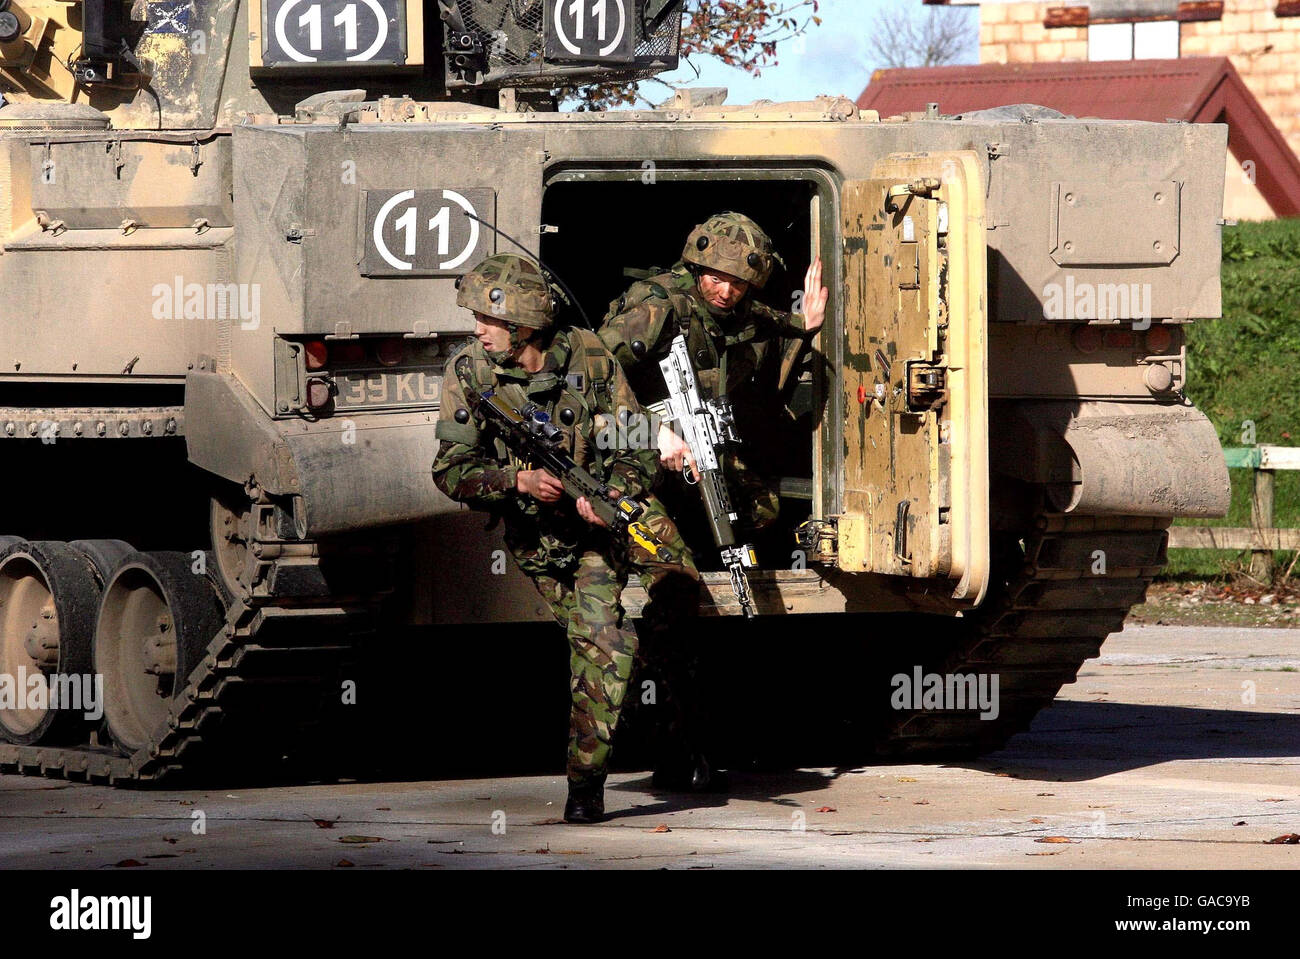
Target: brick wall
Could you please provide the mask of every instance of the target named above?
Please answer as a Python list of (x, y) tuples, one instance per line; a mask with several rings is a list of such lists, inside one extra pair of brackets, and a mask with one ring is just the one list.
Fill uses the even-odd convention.
[(981, 63), (1057, 62), (1088, 59), (1087, 28), (1047, 28), (1043, 25), (1048, 8), (1062, 3), (983, 3), (980, 7), (980, 35)]
[[(1277, 0), (1225, 0), (1222, 19), (1180, 23), (1180, 56), (1228, 56), (1246, 84), (1295, 151), (1300, 156), (1300, 16), (1276, 17)], [(1059, 1), (1050, 3), (983, 3), (980, 7), (980, 46), (982, 63), (1059, 62), (1088, 59), (1087, 27), (1043, 27), (1047, 9), (1064, 5)]]
[(1185, 56), (1228, 56), (1243, 80), (1287, 140), (1293, 151), (1300, 155), (1300, 93), (1297, 88), (1300, 75), (1300, 16), (1278, 17), (1273, 13), (1277, 0), (1226, 0), (1221, 21), (1184, 22), (1180, 32), (1180, 55)]

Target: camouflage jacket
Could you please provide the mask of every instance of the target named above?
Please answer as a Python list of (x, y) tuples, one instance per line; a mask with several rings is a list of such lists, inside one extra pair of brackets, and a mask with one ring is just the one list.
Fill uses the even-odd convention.
[[(641, 410), (622, 370), (594, 334), (584, 330), (557, 330), (545, 351), (542, 370), (532, 374), (514, 364), (500, 366), (492, 363), (476, 340), (449, 359), (443, 381), (440, 418), (435, 433), (442, 442), (432, 466), (433, 482), (444, 494), (473, 508), (499, 512), (506, 518), (509, 541), (512, 526), (535, 525), (541, 527), (545, 551), (560, 556), (576, 543), (587, 524), (577, 516), (574, 501), (566, 496), (551, 505), (516, 491), (517, 471), (532, 467), (518, 460), (466, 400), (466, 384), (476, 391), (495, 389), (529, 399), (549, 413), (553, 424), (565, 432), (567, 452), (593, 475), (633, 498), (643, 497), (658, 476), (657, 451), (651, 448), (634, 449), (618, 446), (629, 434), (615, 425), (621, 409), (638, 417)], [(456, 422), (456, 412), (462, 409), (469, 411), (467, 423)]]
[(601, 339), (625, 369), (636, 394), (643, 404), (655, 403), (668, 395), (658, 363), (666, 356), (684, 318), (688, 323), (687, 341), (701, 387), (707, 399), (720, 392), (729, 393), (756, 379), (773, 352), (782, 350), (787, 342), (806, 338), (802, 314), (783, 313), (748, 296), (733, 310), (715, 314), (698, 292), (694, 275), (680, 262), (669, 271), (636, 283), (619, 299), (612, 302), (599, 330)]

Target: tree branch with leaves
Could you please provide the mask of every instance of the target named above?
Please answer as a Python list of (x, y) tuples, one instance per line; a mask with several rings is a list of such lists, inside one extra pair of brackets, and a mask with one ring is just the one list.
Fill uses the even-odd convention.
[[(711, 58), (759, 77), (763, 68), (779, 65), (778, 50), (782, 44), (804, 35), (810, 26), (820, 26), (819, 0), (686, 0), (683, 10), (680, 55), (682, 64), (693, 67), (699, 76), (698, 60)], [(656, 78), (645, 80), (605, 83), (576, 87), (562, 87), (556, 91), (560, 98), (575, 102), (579, 110), (599, 110), (623, 106), (654, 105), (643, 89), (644, 84), (658, 84), (665, 93), (672, 93), (672, 86)]]

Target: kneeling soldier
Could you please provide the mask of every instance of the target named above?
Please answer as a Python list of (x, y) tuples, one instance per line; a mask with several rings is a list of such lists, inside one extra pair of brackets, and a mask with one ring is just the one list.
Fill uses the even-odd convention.
[[(633, 668), (638, 637), (625, 621), (620, 597), (630, 572), (635, 572), (651, 598), (643, 615), (650, 628), (664, 633), (699, 610), (699, 573), (676, 527), (650, 491), (658, 470), (655, 450), (615, 448), (597, 438), (622, 435), (615, 418), (642, 415), (620, 367), (593, 332), (554, 328), (554, 298), (544, 275), (533, 261), (504, 253), (486, 259), (458, 281), (458, 305), (476, 313), (476, 340), (448, 361), (437, 433), (441, 443), (432, 468), (434, 482), (448, 497), (503, 517), (505, 542), (521, 570), (529, 576), (568, 635), (571, 653), (571, 715), (567, 767), (569, 796), (564, 815), (566, 822), (598, 822), (604, 818), (603, 791), (613, 736)], [(562, 434), (566, 453), (597, 480), (644, 507), (637, 536), (618, 535), (598, 514), (587, 497), (567, 498), (563, 478), (519, 460), (477, 402), (487, 392), (519, 411), (534, 404)]]

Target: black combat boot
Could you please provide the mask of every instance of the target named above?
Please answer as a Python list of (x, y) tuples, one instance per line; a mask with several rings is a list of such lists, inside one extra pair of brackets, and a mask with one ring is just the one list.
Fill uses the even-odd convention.
[(565, 822), (573, 824), (590, 824), (602, 822), (606, 818), (603, 799), (603, 788), (604, 784), (603, 780), (581, 784), (570, 783), (568, 796), (563, 816)]
[(651, 784), (660, 790), (680, 792), (728, 792), (730, 784), (727, 772), (713, 768), (705, 754), (699, 752), (690, 752), (663, 759), (656, 765)]

